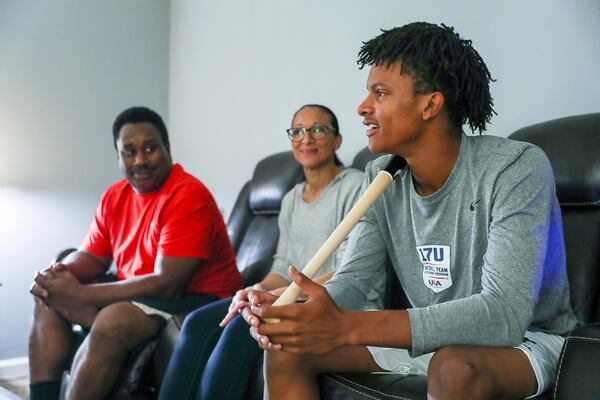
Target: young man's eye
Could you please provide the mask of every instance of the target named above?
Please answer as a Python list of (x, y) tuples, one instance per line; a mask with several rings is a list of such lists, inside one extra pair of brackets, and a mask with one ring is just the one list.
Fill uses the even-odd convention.
[(377, 90), (376, 93), (377, 97), (382, 97), (386, 94), (383, 91), (379, 90)]
[(121, 153), (122, 157), (130, 157), (134, 155), (134, 151), (132, 150), (126, 149), (122, 149), (120, 153)]

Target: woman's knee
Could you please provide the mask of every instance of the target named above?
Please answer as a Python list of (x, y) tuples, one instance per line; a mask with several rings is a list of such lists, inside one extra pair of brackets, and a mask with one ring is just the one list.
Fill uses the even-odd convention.
[(483, 369), (482, 360), (476, 356), (476, 350), (470, 349), (466, 352), (464, 347), (456, 346), (452, 346), (442, 348), (436, 352), (430, 362), (428, 370), (428, 392), (436, 399), (454, 398), (457, 396), (467, 396), (472, 399), (487, 398), (492, 389), (490, 380), (487, 378)]
[(231, 340), (236, 341), (246, 339), (253, 341), (250, 334), (250, 326), (244, 319), (240, 314), (231, 320), (225, 327), (223, 330), (223, 337), (227, 340)]
[(178, 342), (185, 343), (190, 345), (194, 345), (206, 343), (206, 341), (217, 340), (221, 335), (223, 330), (218, 325), (224, 314), (221, 311), (223, 306), (211, 307), (211, 305), (199, 308), (186, 317), (182, 326)]
[(216, 327), (226, 314), (230, 302), (230, 298), (225, 300), (217, 301), (201, 307), (195, 310), (186, 317), (182, 326), (182, 331), (187, 331), (189, 332), (199, 330), (204, 330), (208, 327)]

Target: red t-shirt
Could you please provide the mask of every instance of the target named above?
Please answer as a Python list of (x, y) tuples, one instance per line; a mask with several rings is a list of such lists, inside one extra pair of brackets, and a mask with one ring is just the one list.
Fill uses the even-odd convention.
[(206, 261), (193, 276), (187, 288), (187, 292), (199, 292), (217, 295), (221, 298), (230, 296), (242, 286), (242, 279), (236, 265), (235, 255), (222, 216), (210, 192), (199, 180), (184, 171), (180, 164), (174, 164), (169, 177), (159, 191), (137, 195), (125, 178), (110, 187), (102, 197), (87, 235), (82, 245), (83, 249), (98, 256), (114, 258), (119, 279), (126, 279), (154, 272), (156, 255), (199, 258)]

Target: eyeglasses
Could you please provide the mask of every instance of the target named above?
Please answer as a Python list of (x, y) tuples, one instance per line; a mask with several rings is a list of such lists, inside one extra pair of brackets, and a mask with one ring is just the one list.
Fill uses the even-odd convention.
[(287, 129), (286, 131), (290, 140), (296, 142), (303, 140), (306, 134), (310, 133), (315, 140), (319, 140), (324, 138), (329, 131), (336, 131), (333, 127), (326, 125), (316, 124), (309, 128), (300, 127)]

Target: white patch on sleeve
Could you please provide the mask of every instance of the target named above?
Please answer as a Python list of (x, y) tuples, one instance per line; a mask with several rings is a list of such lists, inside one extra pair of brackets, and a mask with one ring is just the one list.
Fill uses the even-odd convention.
[(423, 283), (434, 292), (438, 293), (452, 286), (453, 282), (452, 283), (450, 260), (450, 246), (440, 245), (425, 245), (416, 247), (419, 258), (423, 265)]

